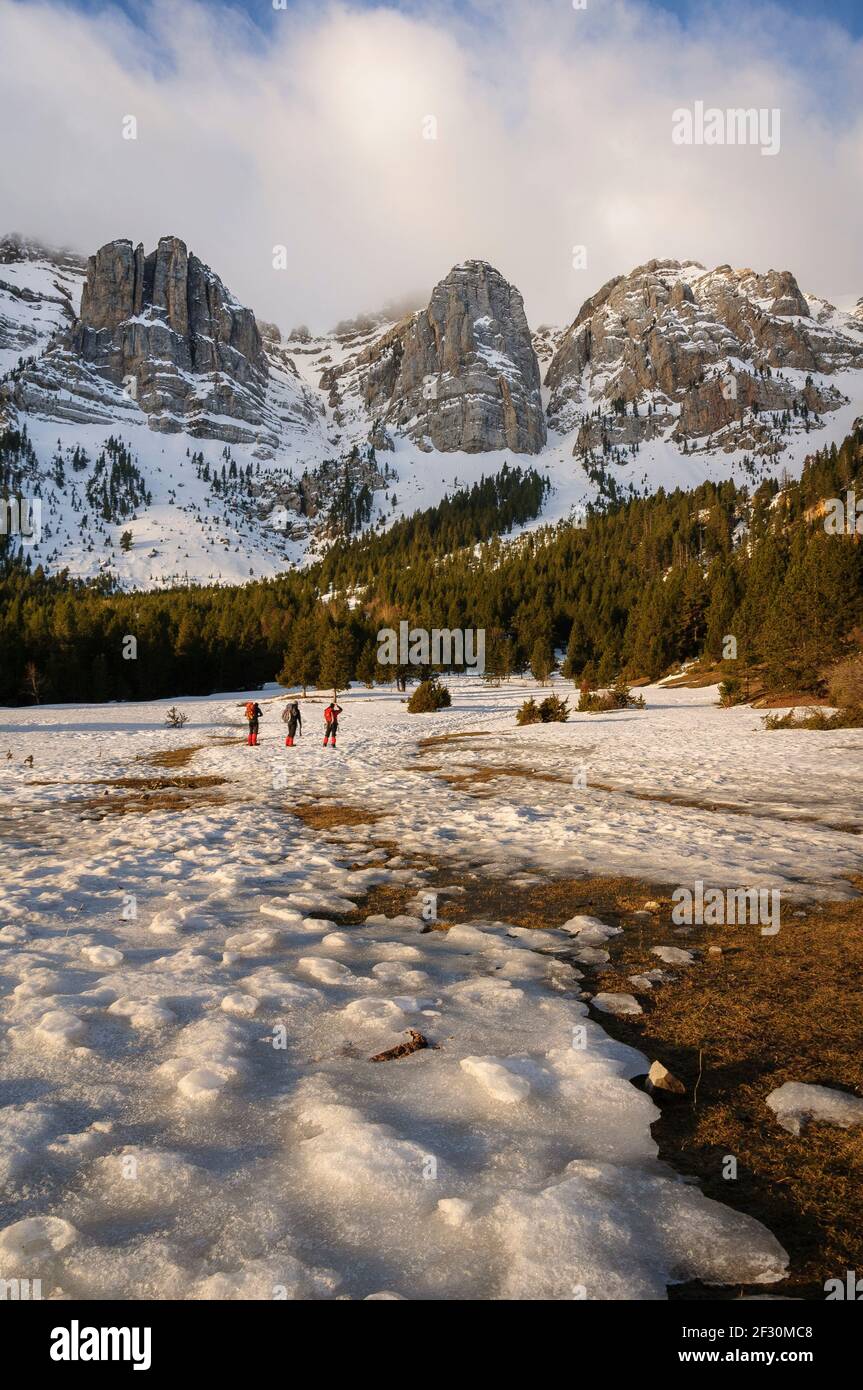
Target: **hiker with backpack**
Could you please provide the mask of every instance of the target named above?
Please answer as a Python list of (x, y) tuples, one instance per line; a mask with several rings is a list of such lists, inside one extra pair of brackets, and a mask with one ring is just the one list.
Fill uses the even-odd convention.
[(302, 719), (298, 703), (294, 701), (287, 705), (282, 715), (283, 722), (287, 724), (286, 746), (294, 746), (294, 739), (298, 729), (301, 735), (302, 727)]
[(325, 727), (325, 736), (322, 744), (326, 747), (332, 736), (332, 747), (335, 748), (338, 729), (338, 719), (342, 711), (342, 707), (338, 706), (334, 698), (324, 711)]
[(248, 701), (245, 707), (245, 716), (249, 724), (248, 743), (251, 746), (257, 746), (259, 725), (259, 721), (263, 713), (257, 702), (253, 701)]

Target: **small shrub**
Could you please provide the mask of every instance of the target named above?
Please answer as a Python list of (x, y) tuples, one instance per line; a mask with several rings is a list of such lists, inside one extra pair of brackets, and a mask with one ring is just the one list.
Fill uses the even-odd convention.
[(762, 722), (767, 730), (787, 729), (828, 730), (863, 727), (863, 707), (840, 709), (828, 714), (821, 707), (816, 707), (801, 715), (794, 708), (783, 715), (767, 715)]
[(724, 708), (729, 708), (744, 702), (743, 685), (741, 680), (736, 677), (729, 677), (719, 684), (719, 705)]
[(516, 714), (516, 718), (517, 724), (521, 726), (534, 724), (541, 721), (541, 717), (539, 707), (532, 697), (523, 702)]
[(408, 712), (412, 713), (425, 712), (432, 712), (451, 706), (451, 696), (449, 690), (434, 677), (420, 682), (412, 694), (407, 705)]
[(605, 712), (623, 709), (642, 709), (646, 707), (643, 695), (633, 696), (630, 688), (622, 677), (619, 677), (609, 689), (602, 691), (591, 691), (586, 685), (582, 685), (578, 705), (578, 712)]
[(863, 708), (863, 652), (858, 652), (837, 664), (830, 673), (829, 682), (829, 691), (831, 702), (841, 709)]
[(566, 722), (569, 716), (569, 708), (567, 699), (562, 700), (555, 695), (547, 696), (539, 705), (532, 697), (522, 703), (516, 714), (516, 722), (521, 726), (538, 723), (559, 722)]
[(634, 696), (630, 688), (623, 677), (619, 677), (611, 689), (611, 693), (614, 703), (613, 708), (628, 709), (633, 708), (642, 709), (646, 707), (643, 695)]
[(166, 726), (174, 728), (179, 728), (185, 725), (188, 721), (188, 715), (180, 711), (175, 707), (171, 707), (166, 716)]
[(541, 722), (567, 722), (569, 715), (568, 700), (562, 699), (555, 695), (550, 695), (539, 704), (539, 713)]

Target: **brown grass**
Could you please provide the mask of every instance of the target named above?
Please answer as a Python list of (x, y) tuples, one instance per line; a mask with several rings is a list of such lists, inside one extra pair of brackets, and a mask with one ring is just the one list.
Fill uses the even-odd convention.
[(111, 786), (146, 791), (164, 790), (170, 788), (197, 789), (225, 785), (228, 779), (212, 775), (201, 776), (138, 778), (126, 777), (98, 780), (91, 785)]
[(488, 737), (494, 736), (491, 731), (464, 731), (426, 737), (418, 741), (418, 747), (422, 749), (431, 748), (443, 744), (458, 742), (465, 739)]
[[(863, 1267), (863, 1130), (811, 1124), (798, 1139), (781, 1128), (764, 1102), (769, 1092), (789, 1079), (820, 1084), (863, 1095), (863, 898), (807, 909), (799, 919), (784, 905), (782, 931), (774, 938), (762, 938), (757, 926), (695, 927), (688, 936), (676, 936), (670, 923), (670, 889), (640, 881), (616, 878), (566, 879), (519, 889), (507, 880), (464, 878), (465, 894), (438, 903), (441, 922), (488, 917), (527, 927), (558, 925), (577, 913), (590, 913), (624, 930), (608, 944), (612, 964), (585, 973), (584, 987), (635, 993), (646, 1012), (639, 1018), (600, 1017), (605, 1030), (667, 1066), (687, 1087), (687, 1099), (662, 1103), (662, 1116), (652, 1128), (663, 1158), (681, 1171), (698, 1176), (707, 1195), (758, 1218), (779, 1238), (791, 1257), (789, 1280), (773, 1289), (798, 1297), (824, 1298), (823, 1281)], [(661, 965), (649, 947), (671, 943), (704, 952), (697, 964), (677, 970), (675, 980), (647, 993), (632, 985), (627, 976)], [(721, 1177), (725, 1155), (737, 1158), (737, 1181)], [(660, 912), (636, 919), (633, 915), (650, 898), (660, 903)], [(704, 1292), (696, 1286), (678, 1291), (678, 1296), (697, 1297)], [(721, 957), (706, 953), (712, 943), (723, 946)]]
[(162, 788), (155, 784), (153, 790), (147, 790), (145, 786), (124, 796), (113, 796), (106, 791), (103, 795), (73, 800), (68, 803), (71, 809), (81, 812), (95, 812), (91, 819), (101, 820), (111, 816), (121, 816), (129, 814), (145, 814), (164, 811), (196, 811), (202, 807), (223, 804), (223, 798), (214, 791), (214, 787), (220, 784), (224, 779), (186, 779), (190, 782), (202, 781), (209, 784), (209, 789), (200, 789), (189, 786), (172, 786), (169, 778)]
[(315, 830), (326, 830), (346, 826), (374, 824), (382, 818), (381, 814), (353, 806), (317, 802), (315, 803), (302, 803), (285, 808), (309, 827)]
[(144, 762), (152, 766), (168, 768), (184, 767), (190, 762), (195, 753), (206, 745), (188, 745), (152, 754), (142, 754), (137, 757), (136, 761)]
[(788, 706), (805, 707), (812, 707), (829, 706), (828, 698), (814, 695), (810, 692), (796, 692), (792, 691), (766, 695), (750, 701), (753, 708), (762, 709), (768, 709), (783, 708)]
[[(806, 706), (828, 705), (828, 700), (811, 692), (782, 691), (766, 692), (764, 667), (752, 666), (749, 671), (746, 697), (742, 702), (750, 705), (754, 708), (778, 708), (791, 705)], [(734, 662), (724, 663), (700, 663), (688, 671), (664, 679), (662, 688), (669, 689), (682, 688), (701, 689), (739, 675), (734, 669)], [(633, 686), (644, 682), (631, 681)], [(747, 680), (745, 673), (742, 680)]]
[(571, 779), (559, 774), (541, 772), (526, 766), (510, 765), (482, 766), (459, 772), (447, 772), (441, 773), (440, 779), (460, 790), (465, 790), (468, 794), (484, 796), (489, 794), (473, 792), (473, 787), (483, 785), (501, 778), (514, 778), (571, 785)]

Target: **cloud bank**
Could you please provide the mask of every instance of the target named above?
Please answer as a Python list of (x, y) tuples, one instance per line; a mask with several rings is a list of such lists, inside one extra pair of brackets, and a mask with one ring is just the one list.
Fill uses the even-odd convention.
[[(523, 291), (530, 322), (567, 322), (603, 281), (657, 255), (795, 271), (804, 287), (844, 303), (863, 295), (863, 113), (856, 95), (863, 89), (863, 45), (828, 23), (792, 20), (776, 7), (708, 8), (702, 20), (683, 29), (674, 17), (633, 0), (588, 0), (584, 11), (563, 0), (478, 0), (470, 6), (358, 7), (336, 3), (276, 10), (263, 31), (229, 6), (161, 0), (145, 7), (141, 28), (110, 7), (94, 14), (35, 0), (0, 0), (0, 112), (5, 137), (0, 165), (0, 226), (89, 252), (112, 237), (127, 236), (152, 248), (161, 234), (178, 234), (261, 316), (287, 327), (304, 320), (317, 328), (400, 295), (423, 297), (454, 263), (474, 256), (490, 260)], [(672, 112), (700, 101), (711, 107), (779, 108), (782, 148), (768, 159), (753, 145), (682, 145), (672, 142)], [(126, 117), (135, 116), (137, 139), (122, 138)], [(286, 269), (274, 269), (274, 247), (286, 247)]]

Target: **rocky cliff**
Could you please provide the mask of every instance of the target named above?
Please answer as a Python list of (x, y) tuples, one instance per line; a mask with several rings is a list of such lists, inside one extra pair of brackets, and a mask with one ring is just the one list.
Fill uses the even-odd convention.
[(709, 273), (698, 262), (653, 261), (611, 281), (586, 301), (558, 345), (545, 377), (549, 392), (548, 419), (560, 431), (578, 428), (574, 453), (616, 445), (626, 446), (672, 431), (678, 443), (712, 441), (714, 447), (758, 449), (768, 444), (773, 424), (758, 419), (762, 412), (800, 419), (837, 408), (846, 398), (828, 382), (815, 386), (810, 374), (828, 374), (863, 365), (863, 342), (837, 327), (831, 305), (816, 317), (791, 272), (734, 270), (726, 264)]
[(78, 423), (99, 422), (120, 412), (144, 411), (151, 430), (260, 445), (266, 453), (281, 444), (281, 424), (316, 420), (320, 409), (278, 359), (278, 343), (270, 342), (274, 360), (269, 358), (253, 312), (235, 299), (217, 275), (174, 236), (167, 236), (150, 255), (127, 239), (112, 240), (88, 259), (79, 316), (54, 337), (43, 357), (16, 376), (12, 401), (19, 408)]
[(151, 427), (167, 431), (185, 428), (194, 434), (206, 423), (206, 417), (229, 417), (254, 425), (262, 425), (267, 362), (253, 312), (237, 303), (216, 274), (174, 237), (162, 237), (156, 250), (145, 256), (143, 247), (121, 239), (105, 245), (90, 259), (82, 297), (80, 318), (72, 336), (72, 350), (127, 390), (140, 407), (152, 417)]
[(486, 262), (472, 260), (455, 267), (434, 289), (428, 307), (405, 318), (346, 363), (324, 375), (321, 383), (330, 393), (330, 404), (341, 404), (340, 379), (355, 372), (359, 394), (372, 422), (371, 438), (381, 448), (390, 429), (407, 435), (423, 450), (479, 452), (506, 448), (518, 453), (539, 453), (546, 439), (539, 368), (520, 293)]

